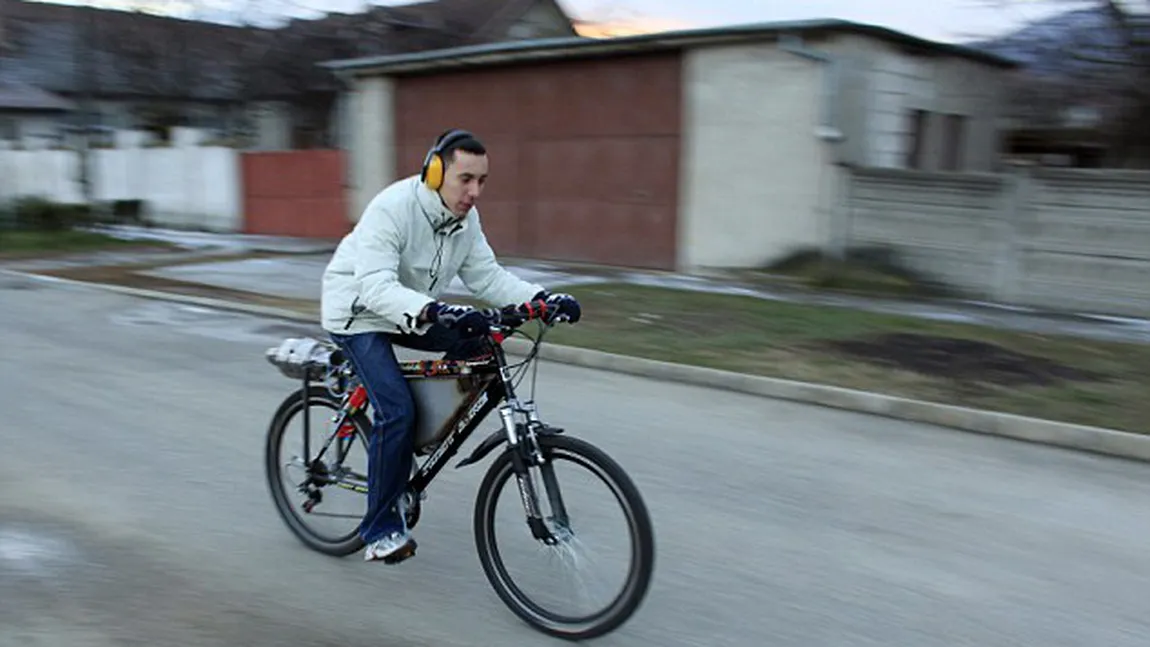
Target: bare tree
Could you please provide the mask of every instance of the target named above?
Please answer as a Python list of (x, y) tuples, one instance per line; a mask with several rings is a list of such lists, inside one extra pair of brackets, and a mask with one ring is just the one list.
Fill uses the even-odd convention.
[[(1021, 29), (1015, 37), (993, 42), (995, 49), (1022, 59), (1027, 64), (1013, 79), (1009, 88), (1014, 117), (1033, 126), (1057, 126), (1066, 123), (1067, 113), (1077, 109), (1097, 115), (1099, 132), (1110, 151), (1109, 166), (1150, 166), (1150, 0), (1045, 0), (1075, 10), (1043, 22), (1048, 29)], [(995, 0), (995, 4), (1008, 7), (1021, 0)]]
[(1145, 163), (1150, 156), (1150, 0), (1119, 2), (1115, 0), (1105, 0), (1100, 3), (1113, 32), (1113, 42), (1104, 42), (1091, 47), (1082, 48), (1076, 55), (1080, 60), (1097, 65), (1100, 86), (1113, 92), (1113, 105), (1109, 106), (1112, 125), (1109, 133), (1114, 144), (1117, 158), (1124, 162), (1137, 160)]
[(406, 49), (440, 47), (459, 42), (464, 35), (456, 33), (429, 14), (413, 15), (421, 10), (375, 6), (363, 1), (356, 13), (323, 14), (294, 0), (248, 0), (237, 5), (241, 10), (234, 17), (244, 28), (236, 34), (233, 63), (230, 67), (231, 80), (237, 85), (239, 105), (248, 106), (260, 101), (279, 101), (290, 107), (293, 135), (301, 146), (330, 146), (336, 144), (326, 134), (338, 96), (344, 88), (331, 72), (318, 65), (324, 61), (382, 54)]

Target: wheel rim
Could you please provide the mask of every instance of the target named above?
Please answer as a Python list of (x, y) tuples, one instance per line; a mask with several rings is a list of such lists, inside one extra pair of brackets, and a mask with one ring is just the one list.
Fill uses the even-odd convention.
[[(508, 571), (505, 556), (513, 551), (501, 549), (495, 521), (497, 502), (491, 501), (510, 489), (513, 501), (512, 511), (518, 518), (517, 532), (524, 535), (523, 512), (515, 479), (510, 463), (506, 463), (496, 477), (488, 495), (487, 507), (491, 512), (485, 516), (484, 532), (491, 555), (493, 575), (498, 584), (514, 602), (533, 622), (567, 632), (577, 633), (598, 625), (624, 608), (642, 585), (643, 558), (638, 513), (631, 506), (620, 484), (616, 483), (605, 469), (576, 452), (562, 447), (549, 447), (545, 451), (553, 465), (570, 462), (588, 471), (607, 487), (621, 510), (627, 526), (625, 535), (629, 545), (627, 556), (629, 562), (617, 591), (601, 608), (586, 614), (572, 615), (555, 612), (545, 608), (523, 590)], [(557, 476), (566, 507), (572, 518), (572, 526), (579, 532), (578, 514), (569, 503), (575, 490), (562, 476)], [(544, 516), (550, 513), (546, 492), (540, 479), (536, 479), (537, 490)], [(570, 549), (571, 543), (561, 544), (558, 550)]]

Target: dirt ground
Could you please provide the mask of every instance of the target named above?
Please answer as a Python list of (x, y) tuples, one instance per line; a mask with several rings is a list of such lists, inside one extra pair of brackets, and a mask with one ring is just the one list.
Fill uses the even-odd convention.
[(988, 342), (908, 333), (891, 333), (860, 339), (837, 340), (826, 342), (827, 346), (851, 357), (914, 372), (919, 374), (958, 381), (976, 381), (1005, 386), (1047, 386), (1066, 381), (1093, 381), (1104, 379), (1101, 375), (1061, 364), (1047, 358), (1029, 355)]
[[(83, 267), (46, 270), (37, 273), (80, 281), (112, 284), (141, 289), (160, 291), (192, 296), (221, 299), (256, 305), (287, 309), (307, 315), (319, 316), (319, 305), (315, 300), (287, 298), (170, 279), (142, 274), (138, 271), (161, 265), (157, 263), (137, 266)], [(265, 256), (257, 253), (233, 257), (237, 258), (256, 258)], [(168, 263), (161, 266), (170, 266), (178, 263)]]

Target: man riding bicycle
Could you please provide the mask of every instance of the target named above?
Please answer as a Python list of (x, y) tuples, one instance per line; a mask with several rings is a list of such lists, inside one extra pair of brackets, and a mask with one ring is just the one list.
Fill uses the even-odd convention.
[(364, 560), (395, 563), (413, 555), (416, 545), (406, 525), (402, 494), (412, 469), (413, 452), (414, 406), (409, 387), (400, 370), (393, 346), (444, 353), (444, 359), (468, 359), (483, 353), (482, 338), (489, 324), (485, 314), (467, 305), (447, 304), (439, 298), (457, 275), (474, 296), (496, 307), (542, 299), (573, 323), (580, 318), (580, 305), (568, 294), (552, 294), (539, 285), (520, 279), (500, 265), (483, 232), (475, 205), (488, 178), (488, 161), (485, 146), (465, 130), (450, 130), (439, 136), (427, 154), (420, 174), (393, 182), (371, 200), (353, 230), (341, 241), (323, 275), (321, 306), (322, 326), (345, 353), (365, 385), (374, 413), (368, 460), (368, 507), (358, 531), (367, 545)]

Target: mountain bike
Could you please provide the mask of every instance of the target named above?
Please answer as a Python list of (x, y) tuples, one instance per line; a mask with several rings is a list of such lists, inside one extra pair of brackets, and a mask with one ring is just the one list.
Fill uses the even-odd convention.
[[(641, 493), (622, 467), (601, 449), (541, 420), (534, 398), (534, 381), (530, 399), (521, 399), (515, 391), (529, 365), (537, 368), (538, 354), (545, 332), (557, 322), (545, 302), (533, 302), (489, 311), (490, 328), (484, 336), (487, 351), (482, 358), (465, 360), (408, 360), (400, 362), (417, 410), (413, 442), (416, 457), (402, 507), (409, 529), (417, 525), (429, 486), (490, 414), (496, 412), (501, 426), (483, 440), (455, 468), (475, 465), (500, 448), (479, 486), (473, 510), (473, 535), (482, 570), (500, 599), (523, 621), (546, 634), (573, 640), (594, 638), (615, 630), (631, 617), (644, 599), (653, 574), (655, 551), (652, 522)], [(367, 393), (341, 349), (331, 341), (291, 337), (265, 355), (285, 376), (299, 381), (299, 387), (276, 409), (267, 432), (265, 473), (274, 503), (285, 524), (306, 546), (321, 553), (342, 558), (365, 547), (357, 528), (337, 537), (325, 537), (310, 527), (308, 519), (322, 513), (327, 487), (367, 494), (367, 475), (343, 465), (356, 441), (366, 449), (371, 426)], [(627, 520), (630, 564), (618, 592), (604, 607), (576, 617), (544, 609), (512, 580), (496, 539), (494, 518), (498, 495), (513, 477), (533, 545), (557, 553), (562, 561), (573, 561), (581, 541), (577, 516), (568, 513), (555, 471), (556, 464), (567, 460), (589, 471), (609, 488)], [(303, 450), (286, 461), (278, 449), (293, 418), (303, 412)], [(519, 333), (533, 342), (524, 361), (511, 365), (503, 346), (505, 339)], [(323, 431), (313, 456), (308, 408), (328, 408), (330, 430)], [(287, 467), (301, 470), (299, 480), (283, 487), (281, 476)], [(520, 330), (531, 320), (541, 324), (536, 339)], [(291, 507), (292, 498), (302, 500), (300, 513)]]

